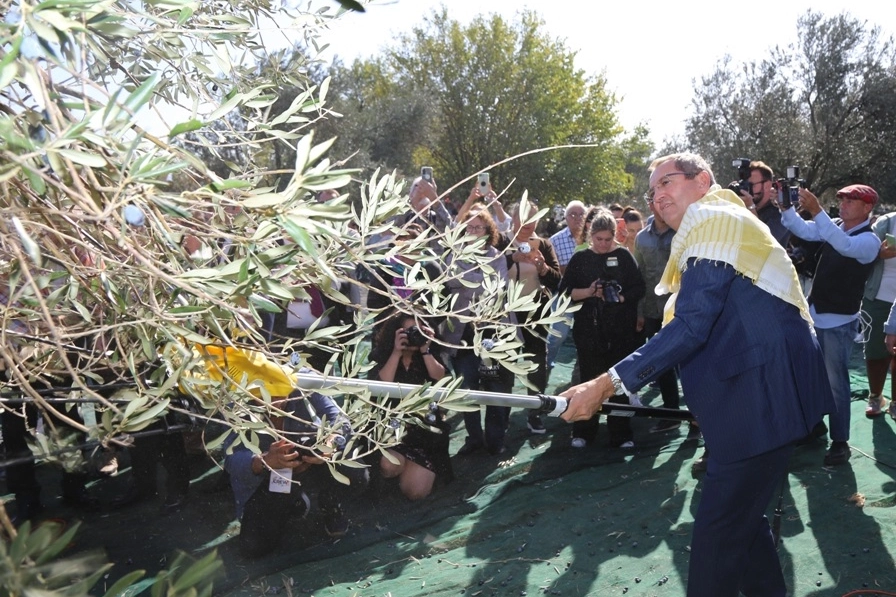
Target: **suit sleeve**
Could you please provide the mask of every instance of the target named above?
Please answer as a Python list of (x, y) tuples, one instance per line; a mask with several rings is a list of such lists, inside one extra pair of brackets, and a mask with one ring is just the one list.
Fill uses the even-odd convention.
[(633, 392), (650, 383), (667, 370), (685, 360), (705, 344), (723, 308), (736, 272), (730, 265), (716, 261), (691, 259), (682, 276), (681, 289), (676, 300), (674, 318), (643, 346), (615, 365), (615, 370), (629, 391)]

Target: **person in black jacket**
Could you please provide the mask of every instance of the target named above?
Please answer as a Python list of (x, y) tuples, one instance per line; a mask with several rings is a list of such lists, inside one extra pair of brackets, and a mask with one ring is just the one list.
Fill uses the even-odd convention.
[[(398, 478), (402, 493), (411, 500), (423, 499), (431, 493), (438, 476), (448, 483), (454, 478), (448, 452), (450, 427), (442, 410), (436, 407), (418, 421), (406, 421), (400, 444), (388, 448), (392, 459), (383, 456), (380, 460), (380, 468), (384, 478)], [(438, 345), (432, 342), (435, 336), (434, 331), (425, 325), (420, 325), (412, 315), (390, 319), (381, 329), (375, 350), (371, 354), (371, 359), (375, 364), (368, 374), (368, 378), (378, 381), (420, 385), (437, 381), (448, 374), (445, 366), (441, 360)], [(391, 398), (385, 406), (392, 407), (396, 401)]]
[[(573, 301), (582, 303), (582, 307), (574, 316), (573, 334), (582, 381), (594, 379), (639, 345), (639, 335), (637, 328), (637, 305), (646, 293), (645, 283), (634, 258), (628, 250), (615, 242), (616, 220), (610, 211), (601, 208), (592, 220), (590, 227), (590, 247), (573, 254), (560, 285), (561, 292), (569, 293)], [(611, 416), (608, 420), (610, 446), (628, 448), (635, 447), (628, 418)], [(582, 448), (594, 441), (597, 433), (599, 416), (589, 420), (573, 423), (572, 447)], [(625, 395), (610, 400), (626, 400)]]

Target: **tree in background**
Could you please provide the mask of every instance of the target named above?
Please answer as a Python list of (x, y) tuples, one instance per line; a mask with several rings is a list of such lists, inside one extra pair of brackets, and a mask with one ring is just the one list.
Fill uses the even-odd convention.
[[(257, 446), (257, 434), (277, 435), (267, 423), (281, 412), (272, 398), (290, 393), (292, 380), (274, 397), (255, 372), (256, 355), (267, 356), (282, 379), (285, 356), (269, 352), (260, 332), (261, 317), (296, 299), (311, 300), (306, 287), (313, 286), (337, 303), (352, 306), (337, 284), (364, 270), (395, 254), (393, 246), (373, 239), (401, 234), (392, 219), (409, 208), (402, 182), (374, 171), (357, 187), (358, 205), (348, 205), (345, 195), (321, 205), (312, 196), (323, 189), (346, 190), (356, 172), (341, 169), (327, 157), (331, 142), (314, 133), (324, 122), (328, 78), (315, 79), (313, 58), (269, 52), (260, 34), (284, 22), (283, 36), (296, 39), (290, 23), (300, 23), (310, 49), (317, 26), (333, 17), (326, 10), (296, 14), (262, 0), (205, 3), (163, 0), (136, 5), (105, 0), (49, 0), (38, 3), (19, 2), (0, 24), (0, 297), (3, 316), (0, 391), (35, 405), (47, 423), (36, 456), (70, 467), (83, 465), (77, 443), (87, 438), (96, 449), (127, 444), (132, 436), (176, 410), (223, 424), (223, 432), (207, 439), (210, 452), (233, 430), (248, 447)], [(349, 461), (401, 441), (390, 421), (428, 411), (430, 399), (420, 393), (407, 397), (394, 409), (372, 403), (369, 391), (354, 386), (324, 390), (339, 396), (357, 434), (335, 451), (323, 429), (316, 448), (329, 456), (333, 475), (337, 461)], [(314, 327), (293, 347), (299, 354), (321, 341), (333, 349), (341, 375), (357, 378), (367, 364), (362, 341), (370, 333), (371, 321), (359, 308), (354, 325)], [(515, 284), (496, 289), (475, 314), (482, 329), (502, 321), (508, 311), (534, 310), (539, 306)], [(445, 233), (442, 247), (470, 262), (489, 263), (481, 244), (466, 242), (463, 227)], [(534, 365), (520, 356), (514, 330), (500, 324), (507, 341), (490, 355), (522, 375)], [(422, 307), (393, 291), (396, 310), (426, 309), (428, 315), (445, 317), (454, 297), (436, 295)], [(45, 397), (48, 388), (72, 403), (93, 404), (97, 424), (83, 423)], [(401, 254), (417, 261), (437, 259), (423, 238), (404, 241)], [(198, 405), (191, 413), (171, 397), (184, 392)], [(438, 288), (442, 279), (415, 281), (416, 287)], [(253, 356), (236, 369), (234, 353)], [(97, 391), (99, 385), (115, 384), (115, 394)], [(539, 319), (549, 326), (561, 312)], [(231, 355), (221, 362), (209, 355)]]
[(695, 86), (694, 113), (686, 122), (685, 146), (706, 156), (713, 163), (720, 182), (736, 176), (728, 166), (735, 157), (760, 158), (778, 171), (789, 165), (799, 165), (808, 185), (818, 193), (858, 182), (871, 184), (885, 197), (896, 193), (896, 182), (893, 165), (896, 161), (896, 109), (889, 100), (896, 85), (896, 64), (893, 41), (882, 37), (879, 29), (844, 14), (828, 18), (810, 11), (798, 19), (795, 43), (775, 48), (767, 58), (735, 66), (728, 57)]
[[(443, 190), (496, 163), (490, 170), (496, 188), (515, 181), (517, 189), (527, 189), (534, 198), (563, 203), (575, 198), (593, 202), (629, 196), (634, 183), (626, 168), (632, 160), (642, 164), (649, 154), (643, 135), (628, 144), (616, 115), (617, 100), (603, 76), (591, 77), (574, 66), (575, 53), (544, 32), (544, 23), (532, 12), (523, 12), (513, 24), (497, 15), (478, 16), (467, 27), (450, 18), (445, 7), (403, 38), (381, 57), (333, 68), (333, 109), (345, 116), (334, 129), (341, 137), (333, 150), (344, 155), (348, 148), (361, 149), (367, 162), (349, 162), (364, 167), (385, 163), (413, 176), (422, 165), (432, 165)], [(507, 158), (539, 149), (565, 145), (589, 145), (534, 153), (503, 163)], [(647, 152), (633, 155), (632, 147)]]

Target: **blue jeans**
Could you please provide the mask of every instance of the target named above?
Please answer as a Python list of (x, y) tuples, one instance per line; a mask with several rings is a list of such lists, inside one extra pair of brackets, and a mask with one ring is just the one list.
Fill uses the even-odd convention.
[(571, 318), (565, 319), (552, 325), (552, 330), (561, 335), (557, 336), (550, 334), (548, 335), (547, 360), (547, 365), (550, 371), (553, 367), (561, 346), (565, 341), (571, 328)]
[(826, 370), (837, 410), (829, 415), (829, 421), (830, 437), (832, 441), (848, 441), (850, 433), (850, 410), (851, 392), (848, 366), (853, 348), (858, 327), (858, 322), (854, 321), (837, 327), (825, 329), (815, 328), (819, 343), (822, 349)]
[[(496, 450), (502, 447), (509, 421), (510, 407), (506, 407), (487, 405), (485, 409), (485, 429), (484, 434), (480, 410), (463, 413), (465, 428), (470, 440), (485, 445), (488, 450)], [(499, 380), (480, 380), (479, 367), (482, 360), (469, 349), (460, 351), (453, 359), (452, 364), (455, 374), (463, 379), (462, 388), (468, 389), (507, 393), (512, 392), (513, 380), (513, 374), (502, 367)]]

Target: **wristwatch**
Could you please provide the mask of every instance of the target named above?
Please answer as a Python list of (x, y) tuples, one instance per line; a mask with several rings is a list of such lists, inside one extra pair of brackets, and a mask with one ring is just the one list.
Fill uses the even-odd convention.
[(620, 395), (625, 394), (625, 388), (623, 383), (620, 377), (616, 373), (613, 369), (609, 369), (607, 373), (613, 385), (615, 391), (615, 395)]

